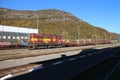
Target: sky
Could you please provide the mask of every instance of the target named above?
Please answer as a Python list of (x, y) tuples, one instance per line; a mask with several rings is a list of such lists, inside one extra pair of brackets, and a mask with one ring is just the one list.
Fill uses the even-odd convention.
[(97, 27), (100, 27), (107, 30), (107, 31), (112, 32), (119, 33), (120, 35), (120, 0), (0, 0), (0, 7), (5, 8), (7, 8), (17, 10), (36, 10), (34, 11), (38, 10), (51, 9), (55, 9), (62, 10), (68, 12), (82, 20), (89, 23), (90, 24)]

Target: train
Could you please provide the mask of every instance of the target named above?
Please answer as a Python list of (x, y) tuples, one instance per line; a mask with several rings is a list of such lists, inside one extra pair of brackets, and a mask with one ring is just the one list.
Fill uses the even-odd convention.
[(0, 34), (0, 48), (8, 47), (6, 48), (15, 47), (27, 47), (29, 49), (45, 48), (49, 48), (62, 47), (69, 47), (76, 46), (91, 45), (102, 44), (111, 43), (111, 41), (110, 40), (98, 39), (78, 39), (80, 40), (76, 39), (77, 40), (73, 39), (64, 39), (64, 37), (59, 35), (53, 34), (43, 34), (31, 33), (27, 34), (29, 33), (23, 33), (7, 32), (3, 32), (1, 33), (0, 31), (1, 36)]
[[(65, 39), (64, 36), (62, 36), (54, 34), (39, 34), (37, 29), (25, 28), (15, 27), (7, 26), (0, 26), (0, 48), (4, 48), (17, 47), (27, 47), (29, 49), (45, 48), (48, 48), (63, 47), (80, 46), (87, 45), (91, 45), (102, 44), (111, 43), (111, 40), (99, 39)], [(4, 27), (4, 29), (2, 28)]]
[(0, 32), (0, 48), (9, 47), (23, 47), (28, 45), (28, 35), (30, 34), (26, 33), (22, 33), (8, 32)]
[(107, 44), (112, 42), (110, 40), (100, 39), (66, 39), (62, 36), (53, 34), (35, 34), (31, 33), (33, 34), (29, 34), (28, 48), (30, 49), (43, 48), (47, 48), (62, 47), (66, 47), (81, 46), (90, 45), (103, 44)]

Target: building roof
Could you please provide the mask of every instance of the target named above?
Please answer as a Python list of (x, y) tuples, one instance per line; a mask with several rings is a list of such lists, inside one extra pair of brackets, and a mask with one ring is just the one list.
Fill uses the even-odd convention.
[(38, 29), (26, 28), (19, 27), (11, 26), (0, 25), (0, 31), (6, 32), (10, 32), (23, 33), (38, 33)]

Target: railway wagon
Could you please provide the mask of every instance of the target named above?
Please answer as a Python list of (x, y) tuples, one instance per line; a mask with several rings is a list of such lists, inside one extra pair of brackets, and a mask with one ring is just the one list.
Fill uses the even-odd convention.
[(111, 43), (111, 40), (103, 39), (91, 39), (91, 43), (95, 45), (96, 44), (107, 44)]
[(62, 41), (62, 36), (60, 36), (53, 34), (37, 34), (31, 33), (33, 34), (29, 34), (29, 41), (28, 48), (31, 49), (41, 48), (45, 48), (58, 47), (62, 47), (63, 46)]
[(8, 26), (0, 25), (0, 48), (4, 48), (8, 47), (6, 48), (11, 47), (23, 47), (24, 45), (24, 47), (28, 46), (28, 39), (29, 33), (38, 33), (38, 30), (37, 29), (27, 28), (16, 27), (12, 26)]
[(1, 48), (6, 47), (20, 47), (27, 46), (28, 42), (28, 33), (22, 33), (8, 32), (0, 32), (0, 46)]
[(64, 40), (63, 44), (65, 44), (63, 45), (67, 47), (74, 46), (81, 46), (90, 45), (103, 44), (111, 43), (111, 41), (110, 40), (100, 39), (78, 39), (80, 40), (76, 39), (67, 39), (65, 40)]
[(91, 45), (92, 43), (91, 44), (91, 39), (66, 39), (63, 41), (63, 45), (66, 47), (69, 47), (72, 46), (70, 47), (75, 46), (80, 46)]

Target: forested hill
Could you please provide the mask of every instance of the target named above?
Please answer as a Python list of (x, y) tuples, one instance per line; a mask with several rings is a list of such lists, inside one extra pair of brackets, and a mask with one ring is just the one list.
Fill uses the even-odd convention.
[(101, 39), (118, 39), (118, 37), (120, 37), (118, 34), (109, 32), (104, 29), (90, 25), (90, 24), (82, 20), (81, 20), (73, 15), (67, 12), (59, 10), (54, 9), (42, 10), (35, 11), (25, 10), (15, 10), (3, 8), (0, 8), (0, 25), (17, 26), (24, 27), (37, 28), (37, 24), (38, 25), (39, 31), (39, 33), (50, 34), (57, 34), (62, 35), (66, 38), (71, 39), (75, 39), (79, 38), (86, 39), (96, 38)]

